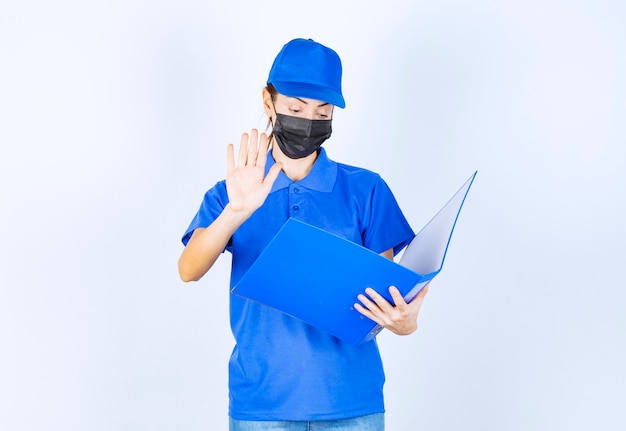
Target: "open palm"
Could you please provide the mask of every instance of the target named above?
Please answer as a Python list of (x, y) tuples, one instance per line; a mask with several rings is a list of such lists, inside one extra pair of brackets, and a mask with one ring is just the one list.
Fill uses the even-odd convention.
[(227, 164), (226, 185), (231, 209), (236, 212), (240, 212), (250, 215), (264, 203), (281, 169), (280, 163), (273, 165), (265, 178), (265, 169), (269, 140), (264, 132), (259, 137), (257, 129), (253, 129), (250, 134), (244, 133), (241, 139), (236, 165), (234, 155), (234, 146), (229, 143), (227, 151)]

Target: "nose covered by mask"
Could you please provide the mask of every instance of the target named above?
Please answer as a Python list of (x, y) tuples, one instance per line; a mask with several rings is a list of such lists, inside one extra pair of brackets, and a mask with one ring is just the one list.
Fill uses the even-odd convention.
[(284, 154), (290, 158), (295, 159), (303, 158), (315, 152), (322, 144), (327, 139), (331, 136), (332, 130), (332, 120), (312, 120), (276, 113), (276, 119), (272, 133), (279, 147)]

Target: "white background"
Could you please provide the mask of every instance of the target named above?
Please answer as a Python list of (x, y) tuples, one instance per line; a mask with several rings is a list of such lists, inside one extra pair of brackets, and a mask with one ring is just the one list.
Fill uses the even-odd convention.
[(343, 59), (346, 110), (336, 110), (333, 138), (324, 145), (333, 159), (378, 171), (386, 179), (415, 229), (419, 229), (475, 169), (479, 171), (459, 221), (443, 271), (430, 288), (417, 333), (406, 338), (384, 333), (379, 339), (387, 373), (387, 430), (626, 430), (626, 284), (624, 251), (626, 208), (626, 69), (624, 3), (616, 1), (324, 1), (203, 2), (190, 0), (40, 1), (3, 2), (0, 8), (0, 427), (4, 430), (225, 430), (227, 421), (227, 362), (232, 345), (227, 312), (230, 256), (225, 255), (202, 281), (186, 285), (177, 278), (176, 261), (182, 249), (180, 237), (200, 204), (203, 192), (225, 175), (225, 146), (253, 127), (264, 127), (260, 97), (272, 60), (285, 41), (306, 36), (333, 47)]

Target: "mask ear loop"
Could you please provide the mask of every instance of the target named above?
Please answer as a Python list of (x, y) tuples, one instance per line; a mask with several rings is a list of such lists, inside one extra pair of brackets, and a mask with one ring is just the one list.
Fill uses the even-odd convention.
[[(268, 140), (271, 146), (272, 145), (273, 146), (274, 135), (273, 131), (274, 125), (273, 126), (271, 115), (268, 119), (265, 130), (266, 135), (269, 128), (271, 124), (272, 128), (272, 130), (270, 134), (268, 136)], [(274, 103), (272, 98), (272, 107), (275, 113), (276, 113)]]

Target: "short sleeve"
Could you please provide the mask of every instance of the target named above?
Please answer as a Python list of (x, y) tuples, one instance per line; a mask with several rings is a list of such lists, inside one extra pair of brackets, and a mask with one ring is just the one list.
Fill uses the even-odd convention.
[(377, 180), (373, 186), (370, 200), (363, 231), (363, 243), (365, 247), (378, 253), (381, 253), (392, 248), (396, 256), (411, 240), (415, 235), (399, 206), (391, 190), (381, 177), (377, 175)]
[(226, 189), (225, 182), (221, 181), (208, 191), (205, 194), (199, 210), (192, 220), (189, 226), (182, 237), (182, 243), (186, 246), (195, 229), (208, 227), (222, 212), (228, 201), (228, 197)]

